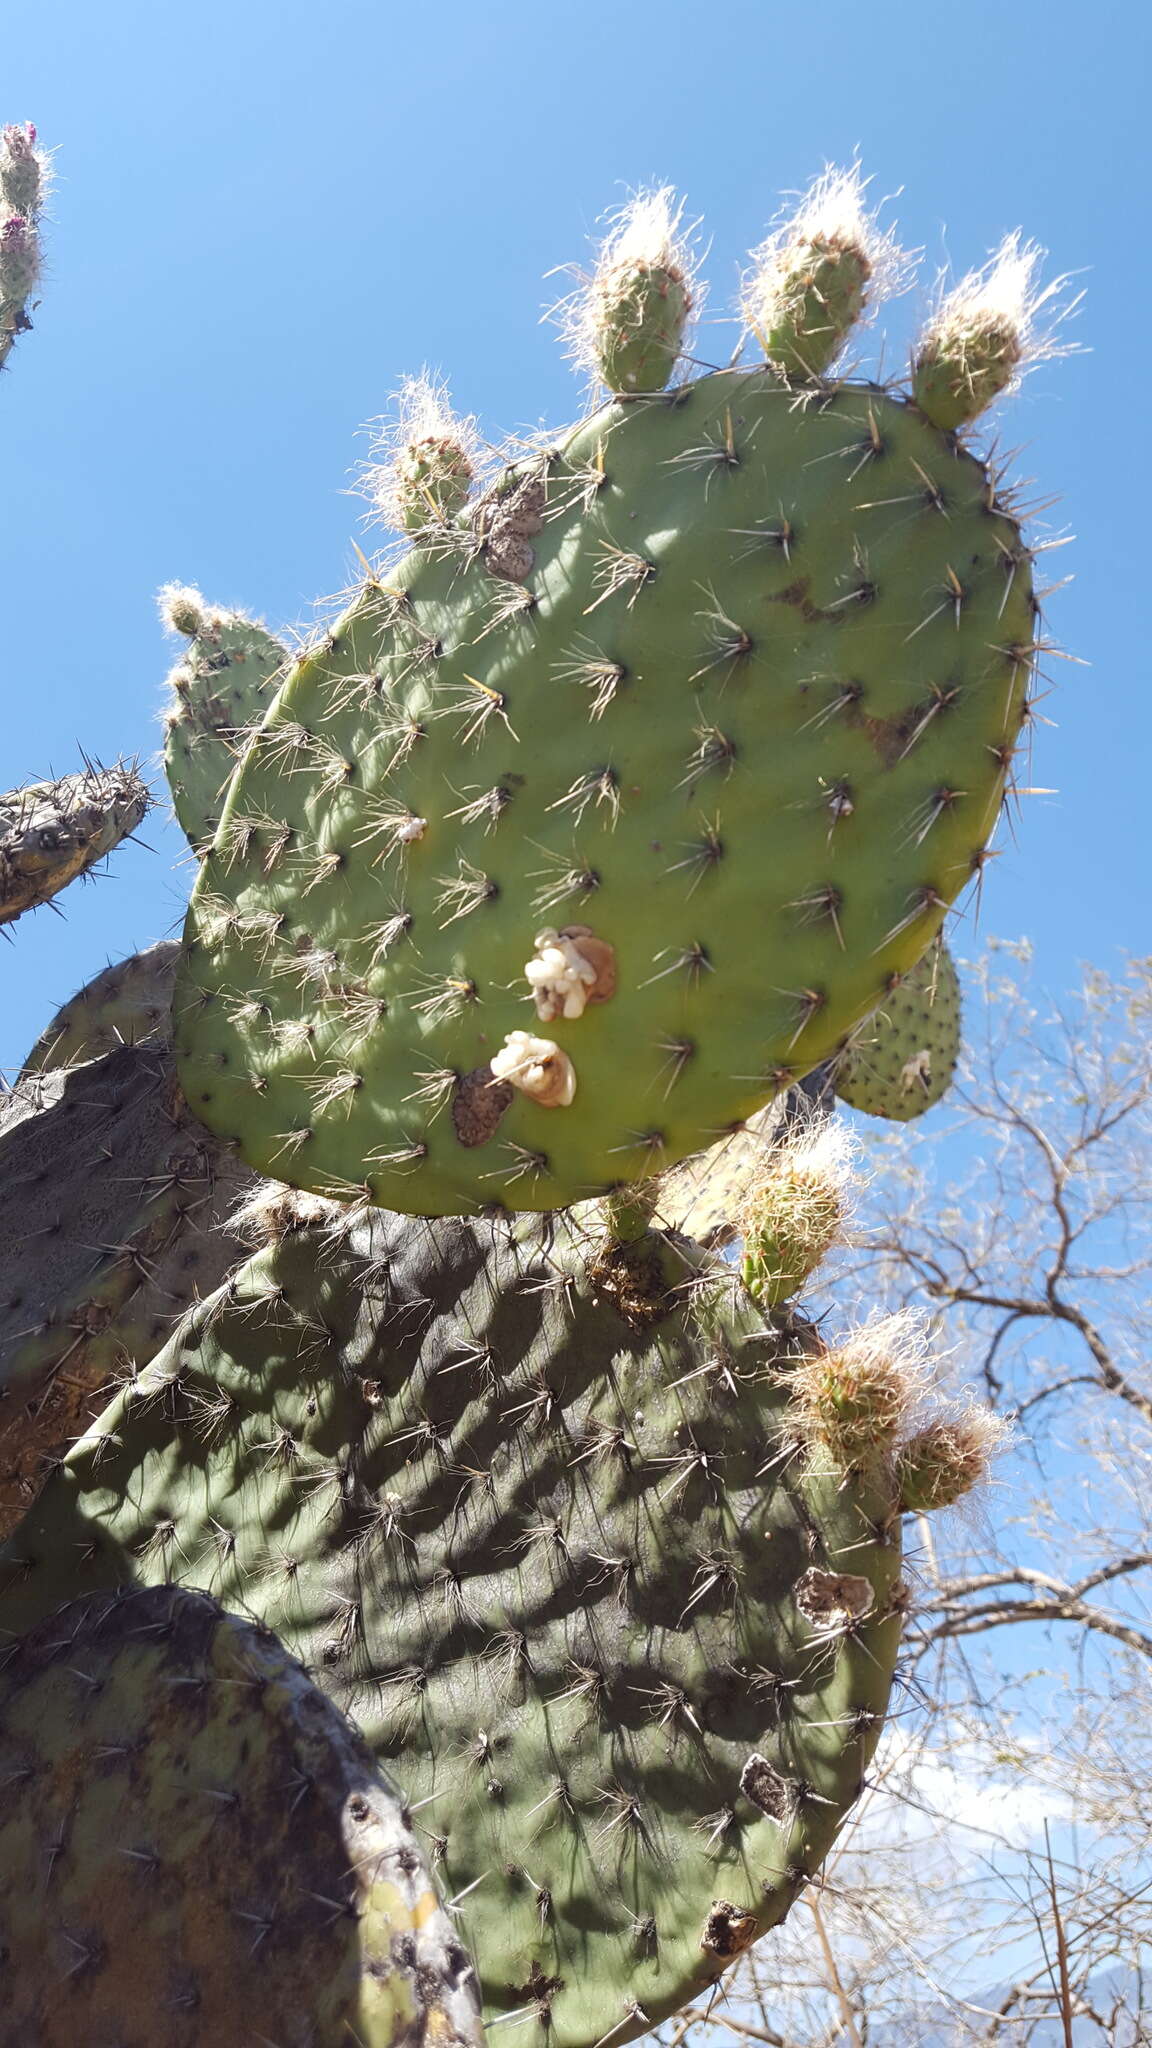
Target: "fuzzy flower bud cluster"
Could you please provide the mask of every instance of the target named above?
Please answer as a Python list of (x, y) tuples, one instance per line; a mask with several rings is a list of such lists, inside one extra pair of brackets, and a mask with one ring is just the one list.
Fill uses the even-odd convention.
[(836, 1347), (812, 1349), (790, 1375), (789, 1383), (798, 1436), (813, 1464), (843, 1471), (870, 1471), (888, 1476), (896, 1509), (901, 1513), (924, 1513), (952, 1505), (986, 1481), (993, 1458), (1011, 1433), (1004, 1419), (972, 1402), (950, 1401), (941, 1389), (938, 1366), (930, 1353), (926, 1320), (910, 1310), (871, 1320)]
[(164, 585), (159, 592), (157, 601), (162, 623), (169, 632), (193, 638), (209, 630), (216, 615), (196, 588), (174, 582)]
[(1053, 340), (1052, 325), (1073, 307), (1067, 303), (1050, 318), (1045, 332), (1041, 316), (1068, 282), (1062, 277), (1040, 290), (1036, 276), (1045, 252), (1015, 232), (1007, 236), (984, 269), (966, 275), (955, 288), (942, 297), (914, 351), (912, 385), (914, 401), (929, 420), (940, 429), (955, 430), (976, 419), (1003, 392), (1013, 386), (1032, 363), (1065, 351)]
[(811, 380), (825, 375), (851, 330), (875, 296), (903, 288), (911, 265), (890, 234), (882, 231), (865, 206), (865, 182), (857, 164), (845, 170), (829, 168), (805, 196), (800, 205), (754, 253), (743, 291), (743, 315), (769, 361), (789, 380)]
[(683, 211), (671, 186), (641, 191), (611, 217), (591, 275), (580, 274), (577, 289), (557, 310), (576, 364), (613, 392), (628, 396), (659, 392), (669, 383), (682, 350), (690, 318), (699, 308), (700, 295), (689, 233), (683, 228)]
[(425, 373), (405, 380), (395, 396), (393, 418), (382, 423), (372, 442), (373, 460), (366, 466), (359, 486), (378, 515), (397, 531), (415, 533), (447, 523), (464, 507), (483, 464), (474, 420), (461, 418), (452, 411), (446, 387)]
[(950, 1506), (982, 1484), (987, 1477), (991, 1460), (1004, 1446), (1011, 1432), (1008, 1423), (990, 1411), (973, 1405), (954, 1415), (935, 1418), (900, 1447), (893, 1466), (901, 1512), (924, 1513)]
[(774, 1307), (796, 1295), (842, 1235), (847, 1216), (852, 1180), (852, 1143), (844, 1124), (828, 1118), (768, 1155), (743, 1195), (738, 1225), (744, 1245), (742, 1276), (747, 1289), (764, 1308)]

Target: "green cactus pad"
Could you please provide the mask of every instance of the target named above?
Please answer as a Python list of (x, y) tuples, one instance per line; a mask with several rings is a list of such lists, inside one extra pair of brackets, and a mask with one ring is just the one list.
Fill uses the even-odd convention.
[(223, 1612), (205, 1596), (166, 1587), (77, 1600), (7, 1650), (0, 1676), (0, 1938), (4, 1991), (0, 2037), (8, 2048), (75, 2048), (79, 2042), (141, 2048), (221, 2048), (224, 2043), (275, 2041), (279, 2048), (393, 2048), (419, 2040), (477, 2048), (482, 2040), (473, 1970), (436, 1890), (406, 1810), (359, 1737), (267, 1631)]
[(870, 1115), (897, 1121), (912, 1121), (940, 1101), (950, 1087), (959, 1056), (961, 1039), (961, 996), (955, 965), (946, 945), (936, 945), (886, 996), (882, 1005), (856, 1032), (836, 1066), (836, 1093), (845, 1103)]
[(639, 2035), (708, 1987), (755, 1936), (781, 1919), (819, 1864), (861, 1786), (885, 1710), (901, 1628), (899, 1525), (880, 1465), (870, 1480), (804, 1461), (789, 1410), (789, 1367), (821, 1340), (803, 1323), (764, 1324), (729, 1267), (658, 1233), (614, 1250), (566, 1219), (429, 1223), (378, 1215), (290, 1233), (237, 1274), (79, 1444), (12, 1539), (0, 1570), (0, 1626), (29, 1627), (64, 1586), (176, 1579), (268, 1623), (355, 1721), (408, 1795), (482, 1974), (490, 2015), (517, 2013), (528, 2048), (574, 2048)]
[(0, 797), (0, 925), (53, 899), (65, 886), (91, 870), (143, 821), (152, 799), (134, 764), (122, 761), (109, 771), (94, 765), (77, 774), (28, 785)]
[[(983, 467), (885, 390), (844, 385), (800, 395), (765, 370), (716, 373), (665, 398), (613, 403), (571, 433), (560, 451), (514, 474), (468, 525), (365, 584), (324, 644), (292, 674), (242, 763), (192, 901), (176, 1007), (181, 1074), (193, 1109), (261, 1170), (321, 1191), (425, 1213), (556, 1208), (650, 1173), (706, 1146), (832, 1052), (925, 949), (995, 826), (1030, 674), (1034, 611), (1026, 552)], [(615, 994), (542, 1024), (524, 973), (541, 930), (577, 928), (614, 950)], [(556, 1107), (494, 1080), (490, 1064), (516, 1030), (556, 1046)]]
[(91, 1061), (123, 1045), (133, 1045), (151, 1039), (169, 1040), (171, 1023), (171, 997), (180, 950), (178, 943), (167, 940), (110, 965), (63, 1005), (33, 1046), (22, 1067), (25, 1074)]
[(123, 1046), (83, 1064), (27, 1074), (0, 1102), (0, 1532), (13, 1526), (56, 1461), (108, 1398), (108, 1388), (154, 1357), (189, 1304), (213, 1290), (246, 1252), (226, 1221), (253, 1178), (186, 1113), (163, 1042)]
[(168, 679), (171, 695), (165, 714), (164, 764), (176, 817), (197, 850), (210, 841), (219, 823), (224, 795), (249, 729), (260, 721), (291, 660), (287, 651), (263, 626), (241, 614), (205, 607), (194, 590), (165, 593), (165, 615), (174, 630), (189, 633), (189, 647)]

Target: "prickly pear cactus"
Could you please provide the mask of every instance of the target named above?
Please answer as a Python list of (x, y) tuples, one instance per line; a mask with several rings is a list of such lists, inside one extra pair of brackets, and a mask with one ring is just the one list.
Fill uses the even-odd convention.
[[(1028, 550), (987, 466), (897, 390), (825, 377), (880, 260), (859, 220), (832, 236), (821, 213), (762, 250), (747, 306), (769, 360), (651, 391), (652, 336), (677, 330), (688, 299), (660, 294), (677, 265), (664, 237), (650, 262), (617, 239), (590, 302), (597, 366), (635, 395), (613, 399), (548, 449), (514, 462), (471, 510), (429, 520), (406, 555), (368, 575), (341, 618), (290, 675), (240, 763), (192, 901), (177, 1008), (180, 1069), (194, 1111), (263, 1171), (322, 1192), (425, 1213), (555, 1208), (646, 1176), (711, 1143), (825, 1058), (923, 953), (952, 901), (979, 868), (1008, 781), (1033, 658), (1035, 613)], [(819, 228), (819, 292), (800, 291)]]
[(29, 785), (0, 796), (0, 925), (54, 898), (65, 886), (94, 867), (142, 822), (152, 799), (134, 764), (122, 762), (109, 771), (94, 765), (77, 774)]
[(171, 1026), (171, 999), (180, 950), (177, 942), (166, 940), (105, 968), (62, 1007), (34, 1044), (23, 1065), (24, 1074), (73, 1065), (100, 1057), (122, 1045), (134, 1045), (156, 1037), (168, 1043)]
[(901, 1628), (899, 1524), (889, 1466), (907, 1396), (900, 1361), (876, 1337), (870, 1380), (852, 1366), (853, 1460), (839, 1456), (837, 1360), (803, 1321), (762, 1319), (731, 1269), (658, 1232), (616, 1246), (584, 1236), (572, 1219), (432, 1222), (330, 1213), (327, 1229), (291, 1227), (321, 1205), (283, 1192), (263, 1204), (278, 1241), (193, 1314), (161, 1358), (109, 1407), (53, 1478), (9, 1545), (0, 1572), (0, 1626), (25, 1629), (75, 1586), (178, 1580), (266, 1622), (350, 1714), (406, 1791), (480, 1969), (492, 2016), (517, 2013), (524, 2040), (570, 2048), (638, 2035), (709, 1986), (758, 1933), (780, 1919), (816, 1869), (860, 1787), (883, 1720)]
[(959, 1057), (961, 1040), (961, 996), (955, 964), (947, 947), (941, 942), (895, 984), (878, 1009), (853, 1035), (836, 1066), (836, 1093), (848, 1105), (874, 1116), (897, 1121), (913, 1120), (942, 1100), (952, 1082)]
[(227, 1223), (231, 1210), (252, 1185), (252, 1177), (185, 1111), (163, 1041), (123, 1046), (83, 1064), (27, 1074), (0, 1102), (0, 1532), (13, 1526), (58, 1459), (108, 1399), (110, 1390), (154, 1356), (191, 1302), (212, 1291), (246, 1251)]
[(206, 605), (198, 590), (170, 585), (160, 594), (161, 616), (171, 631), (188, 637), (187, 651), (168, 677), (169, 701), (164, 713), (164, 763), (176, 816), (193, 846), (198, 849), (210, 842), (219, 824), (224, 794), (250, 728), (259, 722), (291, 661), (287, 651), (263, 626), (239, 613)]
[(226, 2041), (274, 2041), (284, 2048), (396, 2048), (415, 2039), (475, 2048), (482, 2042), (474, 1973), (436, 1889), (407, 1811), (360, 1738), (267, 1631), (221, 1611), (209, 1598), (166, 1587), (75, 1600), (6, 1651), (0, 1678), (0, 1769), (6, 1789), (0, 1824), (0, 1940), (5, 1994), (0, 2038), (7, 2047), (72, 2048), (78, 2042), (115, 2041), (120, 2048), (217, 2048)]

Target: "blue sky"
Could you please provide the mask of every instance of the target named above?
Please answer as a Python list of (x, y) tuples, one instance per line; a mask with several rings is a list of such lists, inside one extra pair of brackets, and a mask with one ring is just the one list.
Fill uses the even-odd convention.
[[(1039, 367), (996, 425), (1038, 498), (1058, 497), (1041, 522), (1078, 538), (1044, 561), (1076, 581), (1051, 602), (1051, 630), (1087, 667), (1056, 663), (1032, 777), (1060, 794), (1032, 799), (985, 891), (984, 929), (1032, 935), (1046, 983), (1067, 986), (1080, 960), (1149, 948), (1146, 844), (1152, 721), (1140, 610), (1149, 411), (1139, 397), (1150, 273), (1135, 232), (1146, 217), (1149, 18), (1146, 9), (903, 5), (780, 10), (764, 1), (500, 1), (414, 10), (333, 0), (322, 11), (294, 0), (200, 0), (194, 9), (128, 0), (44, 0), (6, 20), (0, 118), (35, 119), (59, 166), (43, 305), (0, 385), (6, 480), (0, 571), (0, 661), (5, 709), (0, 789), (95, 754), (153, 750), (166, 649), (152, 606), (156, 586), (174, 576), (286, 625), (353, 575), (359, 503), (345, 495), (363, 421), (381, 412), (402, 375), (431, 363), (492, 435), (574, 415), (581, 395), (541, 309), (560, 287), (544, 273), (582, 256), (598, 214), (643, 180), (674, 181), (707, 226), (713, 310), (730, 305), (741, 261), (786, 192), (858, 151), (901, 234), (925, 252), (922, 276), (979, 262), (1005, 231), (1021, 225), (1088, 294), (1068, 335), (1087, 352)], [(14, 1065), (52, 1008), (105, 962), (176, 927), (189, 879), (177, 832), (158, 814), (105, 880), (66, 899), (67, 918), (26, 918), (6, 956), (0, 1065)], [(889, 309), (887, 367), (902, 361), (918, 299)]]

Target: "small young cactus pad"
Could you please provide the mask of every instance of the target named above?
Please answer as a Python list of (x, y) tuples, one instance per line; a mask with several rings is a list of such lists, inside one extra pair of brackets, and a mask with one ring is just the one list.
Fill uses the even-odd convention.
[(262, 1171), (326, 1193), (424, 1213), (557, 1208), (650, 1174), (710, 1144), (836, 1050), (932, 940), (950, 903), (978, 869), (1009, 779), (1033, 658), (1035, 610), (1027, 550), (984, 465), (896, 393), (867, 383), (790, 384), (776, 366), (717, 372), (660, 395), (613, 401), (547, 453), (518, 463), (472, 512), (431, 532), (388, 571), (370, 574), (342, 618), (290, 676), (241, 762), (192, 900), (175, 1014), (182, 1078), (193, 1109)]
[(152, 799), (133, 763), (121, 762), (108, 771), (94, 765), (77, 774), (28, 785), (0, 797), (0, 925), (54, 898), (65, 886), (94, 867), (142, 822)]
[(163, 1587), (77, 1599), (6, 1649), (0, 1676), (0, 1949), (4, 1986), (0, 2038), (7, 2048), (76, 2048), (80, 2042), (138, 2048), (222, 2048), (225, 2043), (273, 2041), (281, 2048), (392, 2048), (422, 2040), (447, 2048), (481, 2048), (475, 1973), (437, 1892), (410, 1816), (363, 1742), (267, 1630), (228, 1614), (205, 1596)]
[(947, 946), (939, 942), (893, 987), (875, 1013), (855, 1032), (835, 1067), (836, 1094), (849, 1105), (872, 1116), (899, 1121), (912, 1121), (940, 1101), (950, 1087), (959, 1056), (961, 1037), (961, 997), (956, 967)]
[(527, 2048), (577, 2048), (638, 2035), (708, 1988), (756, 1935), (782, 1918), (815, 1871), (859, 1790), (882, 1724), (901, 1628), (899, 1524), (883, 1455), (850, 1472), (810, 1441), (790, 1380), (821, 1340), (806, 1323), (763, 1320), (730, 1268), (659, 1232), (616, 1246), (589, 1238), (572, 1219), (442, 1222), (333, 1213), (327, 1227), (292, 1229), (293, 1197), (265, 1202), (280, 1239), (193, 1314), (156, 1363), (111, 1405), (49, 1483), (0, 1563), (0, 1626), (27, 1628), (65, 1586), (179, 1579), (268, 1623), (353, 1718), (408, 1794), (481, 1972), (492, 2017), (515, 2014)]
[(673, 376), (684, 342), (688, 321), (696, 306), (693, 258), (673, 189), (666, 187), (638, 193), (613, 219), (593, 272), (560, 310), (577, 364), (590, 372), (614, 394), (633, 395), (661, 392)]

